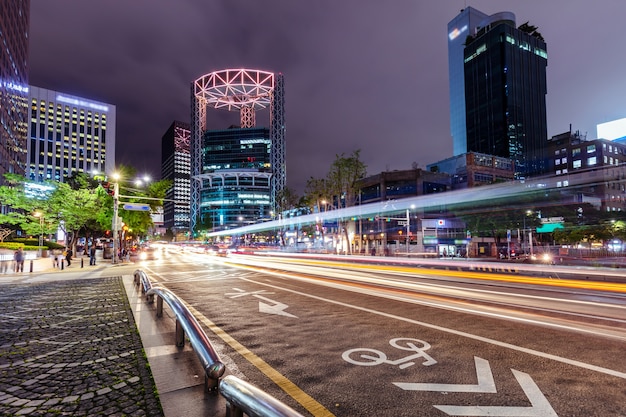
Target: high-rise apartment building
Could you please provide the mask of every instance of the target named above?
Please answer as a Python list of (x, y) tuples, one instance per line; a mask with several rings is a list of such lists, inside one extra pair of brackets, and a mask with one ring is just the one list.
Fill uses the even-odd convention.
[(171, 230), (174, 235), (187, 232), (190, 225), (190, 177), (191, 171), (190, 138), (191, 132), (189, 123), (174, 121), (162, 138), (161, 175), (162, 179), (172, 181), (172, 185), (166, 193), (166, 199), (163, 204), (163, 222), (165, 228)]
[(116, 107), (113, 105), (37, 87), (31, 86), (29, 90), (29, 120), (28, 129), (29, 137), (27, 145), (28, 157), (26, 168), (26, 175), (29, 179), (37, 181), (51, 180), (60, 181), (74, 172), (99, 173), (112, 173), (115, 168)]
[(546, 75), (547, 59), (546, 44), (536, 29), (526, 24), (516, 28), (514, 15), (508, 11), (492, 15), (481, 23), (475, 34), (467, 38), (464, 53), (465, 95), (467, 143), (467, 151), (509, 158), (514, 161), (517, 177), (543, 173), (547, 170), (545, 150), (547, 139), (546, 104)]
[(24, 175), (26, 164), (26, 147), (28, 112), (27, 100), (28, 96), (28, 44), (30, 0), (2, 0), (0, 4), (0, 76), (0, 185), (4, 183), (4, 173), (13, 173)]
[(455, 156), (463, 154), (467, 152), (465, 97), (464, 52), (467, 37), (474, 34), (481, 23), (489, 15), (470, 7), (461, 10), (460, 14), (458, 15), (448, 23), (448, 53), (449, 75), (450, 117), (450, 127), (453, 144), (453, 155)]

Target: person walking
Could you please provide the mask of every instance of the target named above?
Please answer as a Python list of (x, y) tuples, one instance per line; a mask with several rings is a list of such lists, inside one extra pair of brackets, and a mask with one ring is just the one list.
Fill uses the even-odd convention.
[(68, 268), (71, 264), (71, 261), (73, 253), (73, 251), (69, 248), (67, 248), (66, 253), (66, 260)]
[(14, 254), (15, 267), (15, 271), (16, 273), (23, 272), (24, 262), (24, 253), (22, 248), (20, 247)]
[(8, 270), (8, 266), (10, 259), (10, 255), (11, 257), (10, 251), (6, 249), (0, 248), (0, 273), (2, 273), (6, 274)]
[(89, 252), (90, 260), (90, 265), (96, 265), (96, 249), (95, 245), (92, 245)]

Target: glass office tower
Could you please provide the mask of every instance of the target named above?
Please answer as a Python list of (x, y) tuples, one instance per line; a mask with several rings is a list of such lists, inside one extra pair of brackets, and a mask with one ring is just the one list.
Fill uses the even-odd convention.
[(190, 181), (191, 168), (190, 141), (191, 129), (189, 123), (174, 121), (170, 126), (162, 138), (161, 177), (172, 181), (173, 185), (166, 193), (166, 199), (163, 204), (164, 222), (164, 227), (171, 230), (175, 236), (179, 233), (188, 231), (190, 223)]
[(234, 127), (229, 129), (207, 131), (203, 134), (201, 151), (202, 173), (199, 177), (202, 181), (200, 209), (200, 217), (204, 224), (211, 224), (214, 231), (247, 225), (271, 218), (271, 187), (270, 180), (272, 176), (271, 163), (271, 147), (270, 130), (266, 128), (244, 128)]
[(474, 36), (467, 41), (464, 54), (467, 146), (467, 152), (476, 152), (508, 158), (515, 162), (516, 176), (521, 177), (546, 172), (545, 150), (547, 139), (546, 102), (546, 73), (547, 61), (546, 44), (536, 29), (523, 25), (519, 28), (515, 28), (515, 18), (512, 13), (504, 12), (490, 16)]
[(26, 149), (28, 113), (28, 41), (30, 0), (1, 0), (0, 5), (0, 37), (1, 41), (0, 54), (0, 185), (4, 184), (4, 173), (13, 173), (24, 175), (26, 167)]
[(463, 154), (467, 152), (465, 97), (464, 54), (465, 43), (468, 35), (473, 35), (481, 22), (489, 16), (471, 7), (468, 7), (461, 10), (460, 14), (458, 15), (448, 23), (448, 52), (449, 74), (450, 114), (450, 127), (453, 144), (453, 155), (455, 156)]

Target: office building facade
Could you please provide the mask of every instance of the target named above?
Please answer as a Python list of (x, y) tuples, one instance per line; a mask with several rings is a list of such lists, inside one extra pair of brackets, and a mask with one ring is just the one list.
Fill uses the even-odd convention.
[(549, 168), (553, 175), (554, 187), (560, 190), (561, 194), (570, 196), (569, 200), (581, 203), (587, 202), (606, 212), (621, 212), (626, 211), (626, 143), (604, 139), (587, 140), (585, 136), (577, 132), (567, 132), (562, 134), (554, 136), (548, 141), (547, 152), (550, 156), (549, 163)]
[(26, 169), (26, 177), (35, 181), (55, 180), (60, 181), (75, 172), (110, 174), (115, 168), (116, 107), (113, 105), (37, 87), (31, 86), (29, 90), (29, 113), (27, 152), (28, 158)]
[(547, 172), (545, 148), (547, 140), (546, 101), (546, 76), (547, 58), (546, 45), (539, 33), (526, 25), (516, 28), (514, 15), (508, 11), (492, 15), (482, 23), (476, 34), (467, 39), (464, 51), (467, 151), (492, 155), (511, 159), (515, 162), (516, 176), (522, 177)]
[(4, 184), (4, 173), (13, 173), (24, 175), (26, 168), (26, 159), (28, 112), (28, 57), (29, 43), (28, 39), (30, 0), (12, 0), (0, 2), (0, 37), (2, 41), (0, 57), (0, 185)]
[[(286, 187), (286, 147), (284, 79), (283, 74), (251, 69), (226, 69), (207, 74), (195, 80), (191, 86), (192, 99), (191, 148), (191, 198), (190, 229), (195, 235), (199, 222), (212, 224), (213, 230), (221, 230), (263, 220), (272, 212), (276, 211), (278, 194)], [(206, 124), (206, 113), (208, 107), (239, 112), (241, 122), (239, 126), (224, 130), (208, 130)], [(257, 127), (257, 113), (261, 109), (269, 112), (269, 123), (267, 128)]]
[(171, 230), (174, 236), (188, 231), (190, 223), (190, 175), (191, 171), (190, 138), (191, 132), (189, 123), (174, 121), (162, 137), (162, 148), (161, 175), (162, 179), (172, 181), (172, 187), (166, 192), (166, 199), (163, 204), (163, 224), (165, 228)]
[(466, 153), (467, 149), (465, 95), (464, 60), (464, 52), (466, 40), (469, 35), (474, 34), (481, 23), (488, 15), (471, 7), (466, 7), (453, 19), (448, 24), (448, 53), (449, 75), (450, 117), (450, 127), (454, 156)]
[(271, 219), (271, 147), (270, 130), (266, 128), (244, 128), (234, 127), (229, 129), (208, 131), (204, 133), (202, 141), (202, 173), (199, 177), (201, 181), (201, 191), (200, 218), (205, 225), (210, 224), (211, 230), (218, 231)]

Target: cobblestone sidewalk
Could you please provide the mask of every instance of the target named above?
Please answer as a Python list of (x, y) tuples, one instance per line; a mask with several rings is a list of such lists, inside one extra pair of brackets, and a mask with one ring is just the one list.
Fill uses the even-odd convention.
[(105, 278), (52, 282), (28, 285), (3, 285), (0, 292), (0, 416), (164, 416), (152, 376), (123, 286), (122, 277)]

